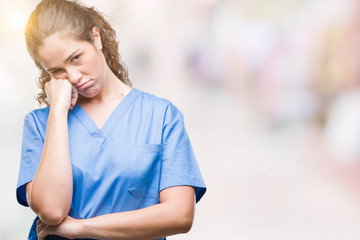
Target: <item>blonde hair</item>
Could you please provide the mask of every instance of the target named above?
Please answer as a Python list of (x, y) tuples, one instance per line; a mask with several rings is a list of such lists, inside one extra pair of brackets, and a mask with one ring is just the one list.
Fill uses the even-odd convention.
[(37, 80), (41, 91), (37, 96), (38, 104), (45, 104), (49, 106), (46, 96), (45, 89), (45, 83), (51, 79), (50, 75), (41, 65), (37, 56), (39, 47), (42, 45), (45, 39), (57, 33), (63, 33), (72, 36), (76, 39), (86, 41), (93, 43), (92, 29), (95, 27), (99, 28), (103, 50), (102, 50), (108, 65), (114, 74), (125, 84), (131, 86), (126, 66), (122, 62), (118, 50), (118, 44), (115, 31), (99, 12), (92, 7), (86, 7), (76, 1), (60, 0), (43, 0), (38, 4), (36, 8), (32, 13), (28, 21), (25, 31), (26, 46), (31, 57), (40, 71), (40, 75)]

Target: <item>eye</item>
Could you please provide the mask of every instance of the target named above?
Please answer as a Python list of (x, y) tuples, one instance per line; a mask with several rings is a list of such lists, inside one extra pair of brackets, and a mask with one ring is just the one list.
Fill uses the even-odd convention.
[(50, 75), (54, 75), (52, 76), (57, 75), (61, 73), (65, 71), (61, 69), (56, 69), (52, 71), (51, 70)]
[(81, 54), (77, 55), (72, 58), (72, 62), (77, 63), (75, 62), (79, 62), (80, 58), (81, 55), (79, 55)]

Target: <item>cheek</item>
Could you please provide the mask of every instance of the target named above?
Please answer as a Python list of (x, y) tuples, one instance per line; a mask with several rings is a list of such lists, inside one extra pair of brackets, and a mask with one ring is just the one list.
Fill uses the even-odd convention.
[(89, 57), (87, 64), (86, 62), (86, 67), (88, 71), (90, 71), (94, 74), (101, 76), (103, 76), (102, 75), (104, 71), (104, 61), (101, 55), (97, 54), (93, 54), (93, 55)]

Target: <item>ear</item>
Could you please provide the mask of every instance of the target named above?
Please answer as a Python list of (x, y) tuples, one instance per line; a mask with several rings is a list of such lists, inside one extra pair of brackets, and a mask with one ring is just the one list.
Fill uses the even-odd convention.
[(93, 27), (92, 31), (92, 35), (94, 40), (94, 45), (95, 45), (97, 49), (102, 50), (102, 45), (100, 33), (98, 28), (97, 27)]

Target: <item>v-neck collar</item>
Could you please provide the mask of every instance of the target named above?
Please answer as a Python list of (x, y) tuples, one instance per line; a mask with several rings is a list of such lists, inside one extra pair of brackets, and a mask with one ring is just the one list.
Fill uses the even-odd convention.
[(106, 139), (109, 135), (114, 127), (138, 96), (140, 95), (141, 91), (138, 90), (134, 88), (125, 96), (116, 107), (110, 115), (103, 126), (100, 129), (93, 120), (82, 107), (78, 104), (75, 105), (73, 109), (68, 112), (72, 113), (88, 131), (95, 141), (100, 148), (102, 147)]

